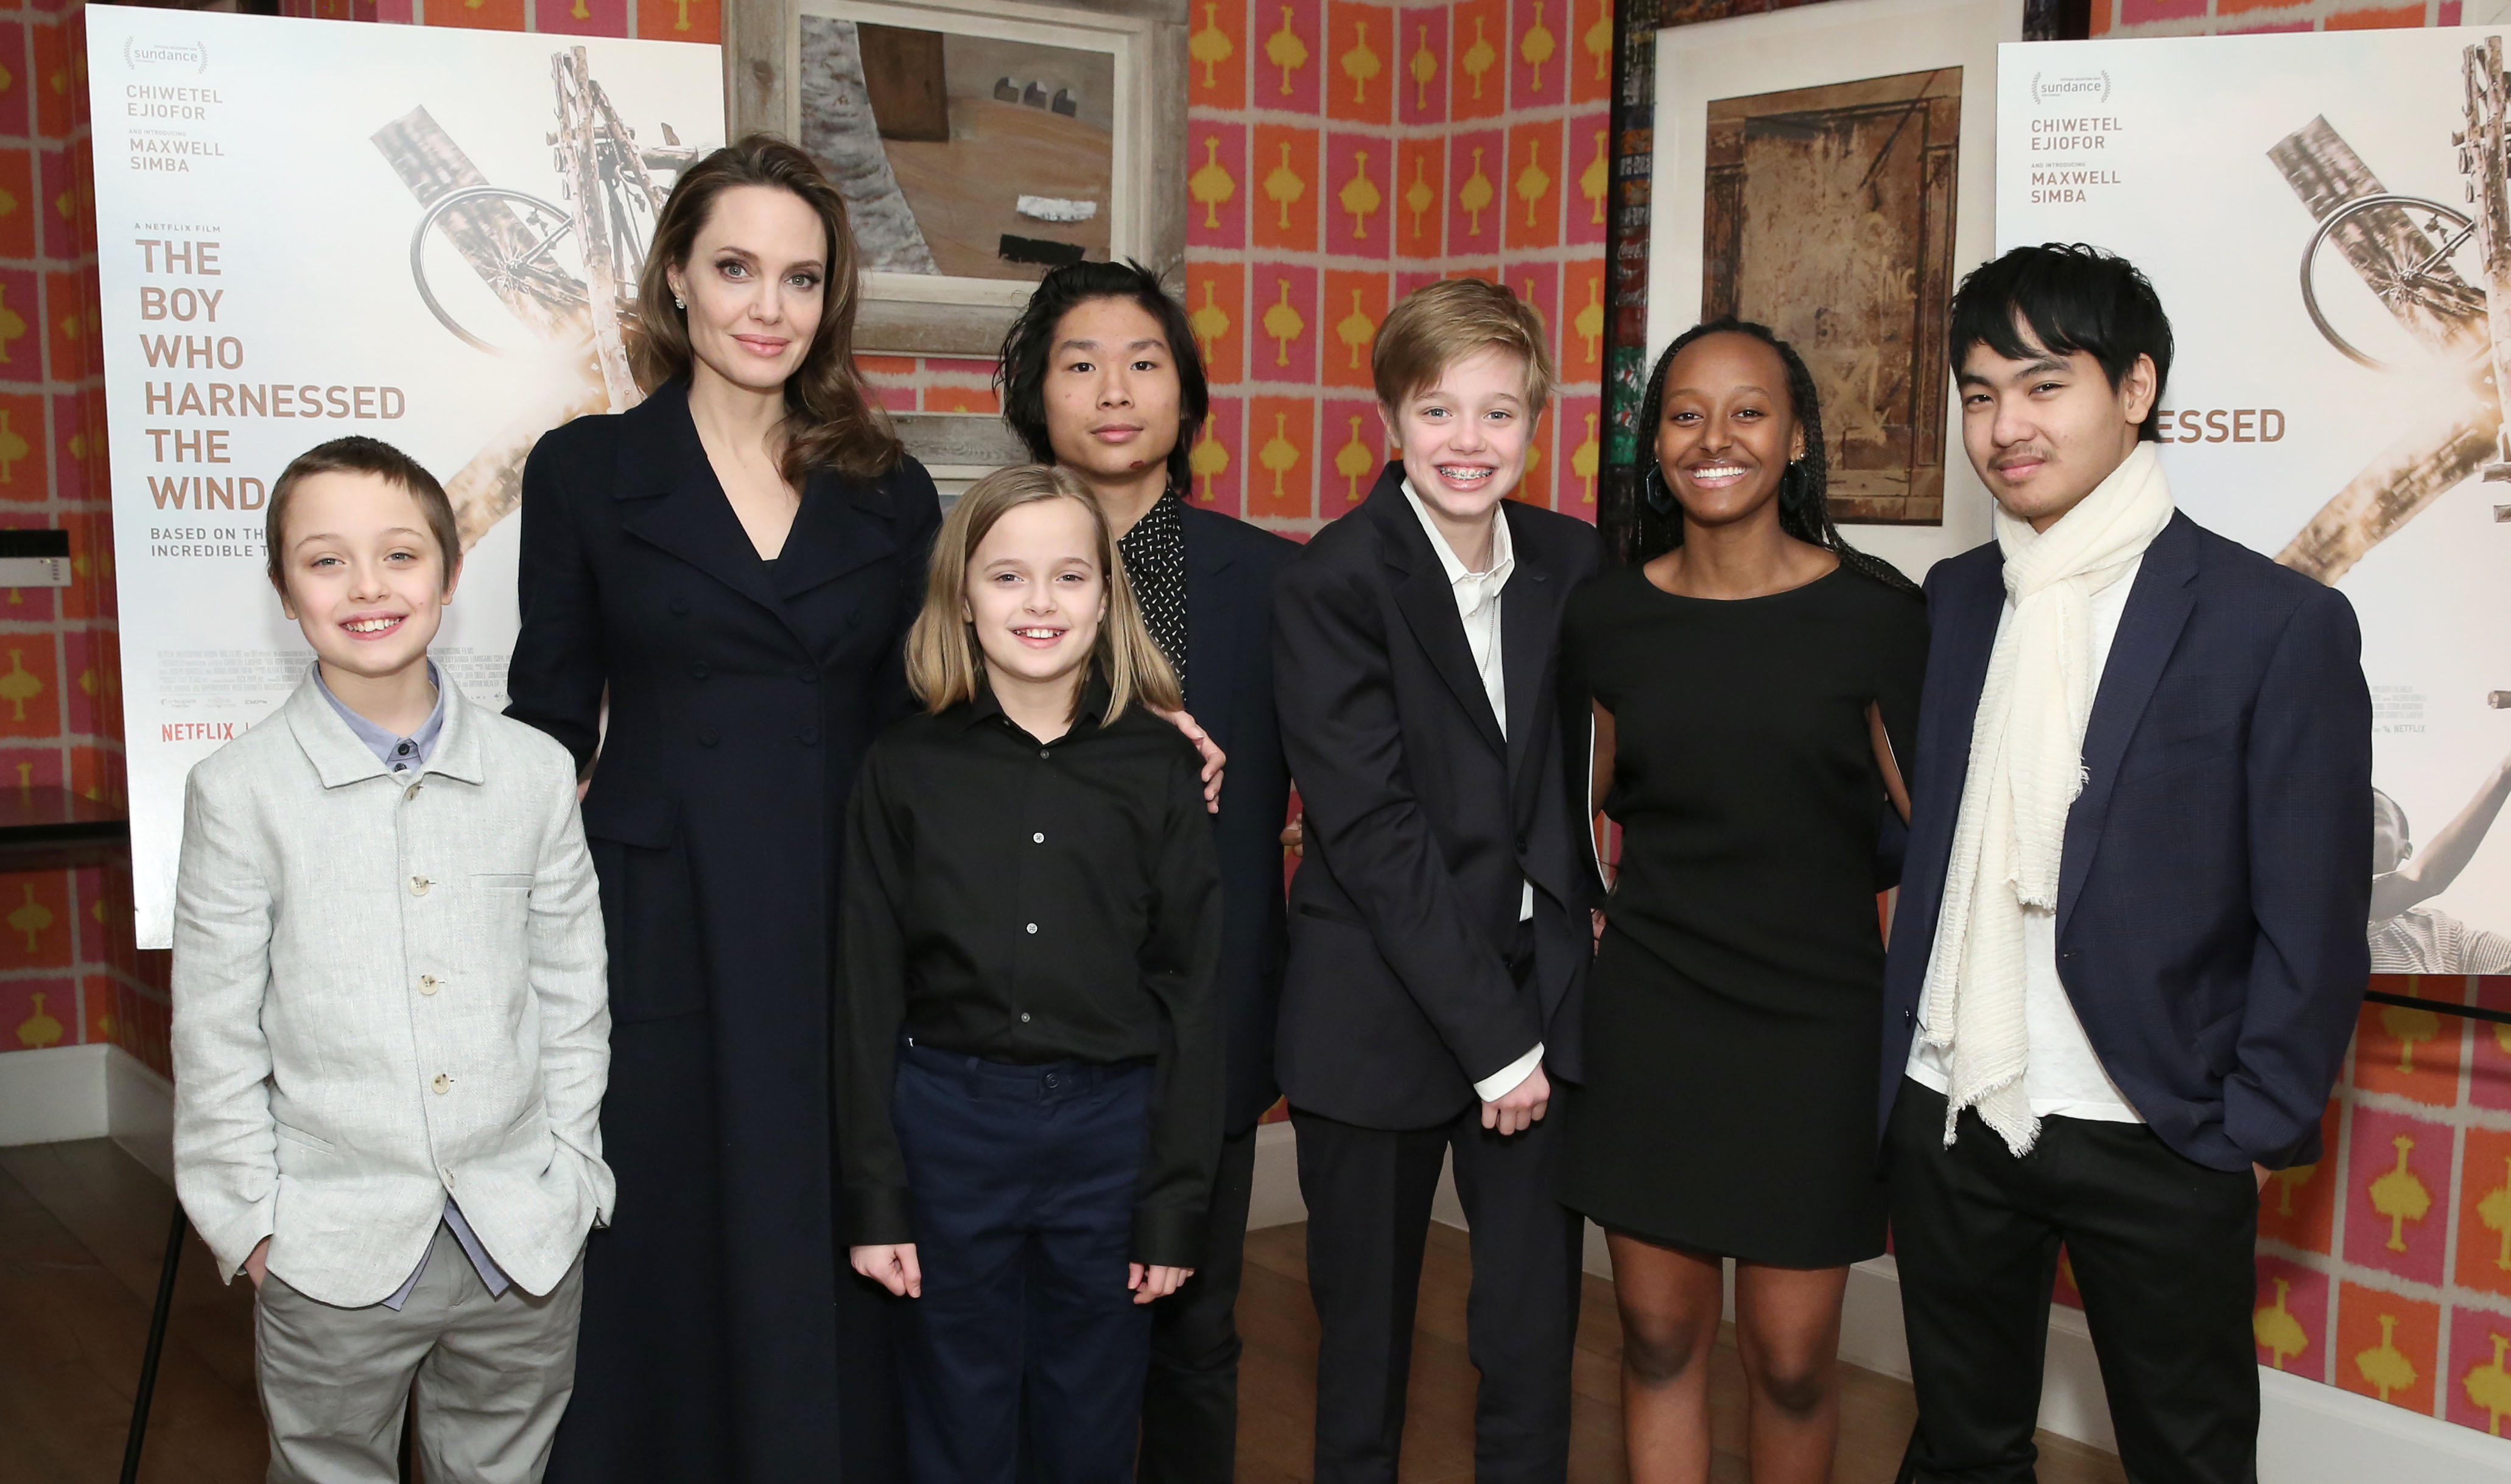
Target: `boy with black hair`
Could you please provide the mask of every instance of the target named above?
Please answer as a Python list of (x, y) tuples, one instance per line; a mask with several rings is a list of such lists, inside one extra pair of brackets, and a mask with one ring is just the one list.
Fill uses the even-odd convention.
[(175, 1186), (224, 1280), (245, 1274), (256, 1287), (256, 1375), (269, 1430), (272, 1484), (390, 1484), (414, 1389), (416, 1449), (425, 1478), (490, 1484), (537, 1482), (573, 1389), (584, 1238), (614, 1201), (598, 1122), (609, 1065), (606, 954), (596, 879), (578, 818), (573, 760), (542, 733), (477, 705), (439, 673), (426, 653), (456, 586), (462, 556), (453, 512), (439, 481), (398, 448), (348, 437), (300, 454), (275, 481), (267, 511), (268, 577), (317, 660), (280, 710), (199, 764), (188, 778), (173, 938)]
[(1202, 1260), (1178, 1294), (1154, 1306), (1138, 1473), (1146, 1484), (1226, 1482), (1234, 1467), (1240, 1341), (1235, 1326), (1258, 1120), (1277, 1098), (1272, 1047), (1286, 942), (1281, 832), (1291, 784), (1273, 706), (1271, 602), (1274, 578), (1299, 552), (1295, 544), (1191, 502), (1190, 451), (1210, 407), (1205, 374), (1185, 311), (1140, 263), (1081, 262), (1048, 272), (1005, 339), (999, 374), (1005, 418), (1040, 462), (1063, 468), (1089, 487), (1108, 520), (1147, 628), (1181, 681), (1188, 712), (1226, 752), (1229, 764), (1214, 828), (1221, 881), (1223, 945), (1217, 988), (1226, 1048), (1224, 1135)]
[(2083, 1295), (2126, 1471), (2147, 1483), (2254, 1480), (2260, 1397), (2251, 1332), (2257, 1192), (2269, 1171), (2318, 1159), (2320, 1119), (2353, 1028), (2369, 967), (2361, 921), (2370, 886), (2371, 713), (2354, 613), (2343, 596), (2197, 525), (2176, 509), (2152, 443), (2174, 344), (2152, 285), (2127, 261), (2080, 245), (2018, 248), (1971, 274), (1954, 298), (1950, 337), (1968, 454), (1995, 500), (1995, 542), (1939, 563), (1926, 581), (1933, 636), (1918, 727), (1911, 833), (1887, 968), (1882, 1106), (1893, 1231), (1919, 1417), (1902, 1470), (1903, 1481), (2029, 1481), (2052, 1277), (2063, 1242)]

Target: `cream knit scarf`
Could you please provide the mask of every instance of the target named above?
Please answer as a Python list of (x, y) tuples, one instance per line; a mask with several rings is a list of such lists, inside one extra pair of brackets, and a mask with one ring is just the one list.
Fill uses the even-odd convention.
[(2087, 497), (2042, 533), (1997, 507), (1993, 515), (2013, 613), (1996, 639), (1979, 703), (1944, 893), (1939, 940), (1924, 988), (1926, 1043), (1951, 1050), (1945, 1146), (1953, 1145), (1959, 1110), (1972, 1105), (2018, 1158), (2030, 1151), (2039, 1130), (2025, 1088), (2029, 1049), (2025, 1008), (2025, 913), (2056, 910), (2067, 816), (2084, 781), (2082, 746), (2096, 689), (2089, 622), (2090, 596), (2118, 580), (2170, 520), (2175, 506), (2151, 443), (2142, 443)]

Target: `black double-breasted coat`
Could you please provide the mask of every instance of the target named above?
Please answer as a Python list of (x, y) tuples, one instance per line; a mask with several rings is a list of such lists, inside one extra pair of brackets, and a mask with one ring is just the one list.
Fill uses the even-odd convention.
[(911, 460), (870, 482), (812, 476), (780, 556), (759, 557), (713, 474), (689, 413), (685, 384), (671, 384), (626, 414), (582, 418), (545, 436), (526, 463), (522, 508), (521, 628), (510, 670), (511, 715), (550, 732), (584, 764), (601, 750), (583, 815), (600, 884), (610, 954), (613, 1057), (602, 1132), (619, 1187), (615, 1224), (590, 1241), (576, 1388), (549, 1473), (553, 1481), (887, 1480), (896, 1474), (885, 1304), (842, 1267), (831, 1200), (829, 1031), (835, 876), (844, 807), (861, 756), (875, 732), (908, 709), (901, 641), (918, 607), (939, 508), (931, 478)]

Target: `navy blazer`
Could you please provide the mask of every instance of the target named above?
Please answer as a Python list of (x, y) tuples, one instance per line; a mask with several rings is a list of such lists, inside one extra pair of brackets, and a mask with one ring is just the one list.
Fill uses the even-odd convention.
[[(1320, 531), (1284, 575), (1275, 594), (1276, 684), (1283, 733), (1305, 811), (1306, 856), (1292, 885), (1291, 947), (1278, 1036), (1280, 1082), (1294, 1107), (1363, 1126), (1400, 1130), (1441, 1124), (1474, 1103), (1473, 1082), (1500, 1071), (1541, 1040), (1548, 1076), (1578, 1082), (1585, 971), (1593, 951), (1588, 910), (1601, 896), (1586, 820), (1589, 717), (1585, 696), (1561, 678), (1560, 632), (1569, 592), (1600, 569), (1603, 546), (1594, 528), (1573, 517), (1505, 501), (1516, 565), (1503, 596), (1500, 621), (1507, 725), (1504, 737), (1473, 662), (1448, 574), (1402, 491), (1402, 465), (1390, 464), (1364, 505)], [(1523, 883), (1535, 886), (1532, 982), (1515, 984), (1503, 957), (1518, 940)]]
[(1185, 548), (1188, 652), (1185, 707), (1227, 753), (1227, 770), (1215, 826), (1223, 903), (1223, 942), (1217, 989), (1226, 1051), (1225, 1129), (1234, 1134), (1252, 1127), (1278, 1097), (1273, 1072), (1273, 1035), (1286, 952), (1283, 831), (1291, 782), (1275, 713), (1272, 652), (1271, 594), (1276, 576), (1299, 553), (1298, 544), (1188, 502), (1180, 511)]
[[(2070, 810), (2063, 849), (2057, 931), (2058, 972), (2095, 1051), (2125, 1097), (2169, 1148), (2213, 1169), (2281, 1168), (2319, 1158), (2321, 1117), (2352, 1032), (2370, 970), (2366, 933), (2371, 879), (2371, 709), (2354, 612), (2344, 596), (2176, 514), (2144, 553), (2099, 684), (2082, 753), (2088, 780)], [(1881, 1090), (1883, 1124), (1903, 1080), (1938, 923), (1976, 712), (2005, 597), (2000, 549), (1992, 543), (1938, 563), (1926, 582), (1933, 637), (1917, 733), (1912, 832), (1887, 965)]]

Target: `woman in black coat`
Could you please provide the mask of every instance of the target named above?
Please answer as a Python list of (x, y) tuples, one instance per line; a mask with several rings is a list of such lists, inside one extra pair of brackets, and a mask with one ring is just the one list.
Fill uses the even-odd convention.
[(874, 732), (908, 706), (900, 659), (939, 515), (935, 487), (870, 404), (852, 364), (856, 256), (839, 195), (804, 154), (784, 142), (753, 137), (710, 156), (682, 178), (661, 215), (639, 291), (647, 327), (635, 346), (646, 401), (626, 414), (579, 419), (542, 438), (523, 475), (520, 635), (512, 658), (510, 714), (551, 733), (586, 766), (601, 753), (583, 809), (609, 934), (612, 1061), (602, 1127), (622, 1209), (588, 1244), (576, 1388), (548, 1478), (580, 1483), (838, 1480), (882, 1484), (898, 1472), (885, 1300), (844, 1268), (831, 1215), (829, 1024), (837, 839), (856, 765)]

